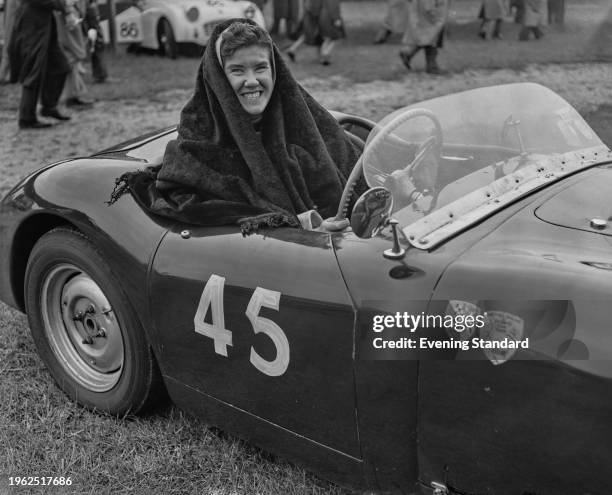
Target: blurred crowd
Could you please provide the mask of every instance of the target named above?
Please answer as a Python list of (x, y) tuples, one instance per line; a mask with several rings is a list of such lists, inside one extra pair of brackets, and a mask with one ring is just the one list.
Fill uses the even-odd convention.
[(314, 46), (317, 50), (320, 64), (329, 65), (332, 51), (336, 41), (346, 36), (340, 9), (341, 0), (255, 0), (256, 4), (263, 10), (268, 3), (273, 13), (273, 21), (269, 31), (273, 35), (287, 38), (291, 43), (285, 50), (286, 54), (293, 63), (297, 60), (297, 52), (303, 45)]
[[(422, 48), (426, 59), (426, 72), (433, 74), (440, 74), (444, 72), (439, 68), (436, 60), (438, 48), (443, 46), (445, 27), (448, 17), (450, 0), (387, 0), (386, 13), (381, 26), (374, 39), (374, 43), (385, 43), (391, 34), (398, 33), (402, 36), (402, 47), (399, 54), (406, 68), (410, 69), (411, 58)], [(482, 0), (478, 17), (481, 21), (477, 35), (484, 40), (503, 39), (502, 29), (503, 21), (509, 18), (521, 26), (518, 37), (519, 41), (528, 41), (533, 33), (533, 39), (541, 39), (544, 35), (543, 26), (549, 23), (563, 24), (565, 15), (565, 0)]]
[[(406, 68), (411, 69), (412, 58), (420, 51), (424, 52), (427, 74), (445, 74), (437, 62), (438, 50), (443, 47), (451, 0), (386, 0), (384, 17), (373, 41), (377, 44), (385, 43), (391, 34), (398, 33), (402, 40), (399, 55)], [(262, 10), (268, 2), (272, 4), (274, 20), (271, 30), (272, 35), (285, 35), (292, 43), (284, 50), (291, 61), (297, 61), (297, 50), (304, 44), (317, 47), (320, 62), (325, 65), (330, 64), (330, 57), (335, 41), (345, 37), (344, 24), (340, 11), (340, 0), (256, 0)], [(519, 41), (527, 41), (532, 38), (539, 39), (544, 35), (543, 26), (549, 23), (563, 24), (565, 15), (565, 0), (482, 0), (478, 17), (481, 21), (477, 35), (484, 40), (501, 39), (503, 22), (510, 19), (521, 26), (518, 37)]]
[[(83, 77), (90, 70), (93, 82), (108, 82), (108, 73), (104, 58), (104, 43), (101, 30), (97, 0), (4, 0), (4, 42), (0, 67), (0, 82), (21, 82), (22, 90), (19, 112), (19, 125), (23, 128), (44, 128), (51, 124), (38, 120), (36, 112), (38, 100), (42, 105), (40, 115), (60, 120), (71, 119), (58, 109), (58, 103), (63, 96), (68, 107), (89, 108), (94, 103)], [(341, 0), (253, 0), (261, 9), (271, 13), (269, 32), (278, 39), (284, 40), (284, 53), (291, 62), (298, 62), (298, 53), (305, 45), (316, 48), (319, 62), (329, 66), (336, 41), (346, 37), (340, 6)], [(400, 58), (406, 68), (410, 70), (413, 57), (420, 52), (424, 53), (427, 73), (437, 75), (446, 72), (437, 65), (438, 50), (443, 47), (451, 0), (380, 0), (384, 7), (382, 22), (373, 40), (377, 44), (385, 43), (393, 33), (401, 35)], [(541, 39), (544, 34), (543, 26), (548, 23), (563, 24), (565, 15), (565, 0), (482, 0), (478, 16), (481, 22), (476, 35), (485, 40), (503, 39), (503, 22), (520, 23), (519, 40)]]
[(70, 116), (59, 111), (58, 104), (63, 95), (67, 107), (90, 108), (94, 103), (83, 77), (88, 71), (85, 64), (90, 64), (94, 82), (106, 82), (108, 75), (103, 53), (104, 45), (96, 0), (5, 0), (4, 26), (5, 40), (0, 67), (0, 82), (19, 82), (22, 86), (18, 121), (20, 128), (39, 129), (49, 127), (49, 123), (38, 119), (37, 111), (38, 101), (42, 105), (40, 115), (61, 121), (70, 120)]

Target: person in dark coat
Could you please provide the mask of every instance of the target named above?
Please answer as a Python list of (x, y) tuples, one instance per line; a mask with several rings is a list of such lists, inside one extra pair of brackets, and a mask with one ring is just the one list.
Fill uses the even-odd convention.
[(548, 24), (558, 24), (562, 27), (564, 24), (565, 15), (566, 7), (566, 0), (548, 0)]
[[(19, 127), (24, 128), (48, 128), (50, 124), (39, 121), (36, 114), (36, 109), (39, 96), (42, 104), (41, 115), (67, 121), (70, 117), (59, 112), (57, 105), (62, 92), (67, 73), (71, 70), (59, 45), (55, 20), (53, 13), (56, 10), (68, 15), (65, 5), (59, 0), (23, 0), (16, 14), (15, 24), (9, 43), (9, 51), (12, 83), (19, 81), (22, 85), (22, 93), (19, 111)], [(77, 23), (76, 19), (68, 16), (69, 23)]]
[(324, 218), (335, 215), (347, 178), (361, 153), (360, 147), (350, 139), (334, 117), (306, 92), (293, 77), (267, 32), (250, 20), (235, 19), (221, 22), (213, 32), (198, 70), (194, 93), (182, 110), (177, 139), (168, 142), (161, 166), (125, 174), (117, 179), (109, 204), (113, 204), (128, 190), (140, 205), (149, 213), (196, 225), (239, 225), (244, 235), (250, 234), (263, 227), (271, 228), (284, 226), (305, 228), (302, 218), (311, 220), (315, 211)]
[(4, 43), (2, 49), (2, 56), (0, 62), (0, 84), (10, 82), (10, 70), (8, 48), (8, 41), (10, 38), (13, 28), (17, 8), (19, 4), (19, 0), (6, 0), (4, 4)]
[(344, 38), (345, 34), (344, 26), (340, 10), (340, 0), (304, 0), (303, 34), (297, 39), (295, 43), (288, 48), (286, 52), (291, 60), (295, 61), (297, 50), (304, 42), (309, 45), (318, 47), (319, 51), (319, 62), (324, 65), (329, 65), (330, 61), (330, 56), (336, 40)]
[(97, 0), (88, 0), (83, 23), (83, 27), (88, 39), (89, 49), (91, 57), (92, 75), (95, 83), (104, 83), (108, 78), (108, 71), (105, 59), (104, 50), (104, 42), (103, 35), (100, 24), (100, 20), (99, 9)]

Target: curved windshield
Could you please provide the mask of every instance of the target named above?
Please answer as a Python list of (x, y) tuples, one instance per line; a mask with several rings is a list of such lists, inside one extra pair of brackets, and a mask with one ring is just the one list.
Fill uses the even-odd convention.
[(520, 83), (477, 89), (425, 101), (399, 110), (385, 117), (369, 135), (364, 154), (364, 175), (370, 187), (383, 186), (392, 192), (394, 217), (399, 221), (407, 238), (418, 247), (429, 248), (461, 229), (534, 189), (594, 162), (609, 150), (572, 106), (554, 92), (538, 84)]

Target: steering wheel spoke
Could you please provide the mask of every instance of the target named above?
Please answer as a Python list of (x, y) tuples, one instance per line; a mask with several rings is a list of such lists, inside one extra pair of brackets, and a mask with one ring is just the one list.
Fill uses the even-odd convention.
[[(341, 221), (346, 218), (346, 211), (351, 198), (351, 193), (362, 172), (370, 186), (381, 185), (390, 190), (394, 196), (394, 203), (398, 206), (406, 206), (429, 191), (435, 191), (435, 184), (430, 184), (428, 179), (437, 175), (437, 171), (419, 170), (425, 165), (429, 164), (432, 160), (439, 164), (441, 157), (443, 138), (441, 125), (434, 113), (429, 110), (416, 108), (407, 111), (397, 116), (378, 131), (374, 136), (369, 138), (369, 143), (351, 173), (346, 183), (334, 221)], [(404, 139), (392, 135), (393, 131), (409, 120), (424, 117), (430, 120), (433, 125), (432, 134), (425, 139), (418, 147), (411, 162), (404, 168), (389, 173), (379, 166), (373, 166), (368, 163), (364, 168), (364, 163), (368, 162), (368, 157), (376, 157), (379, 148), (387, 138), (392, 139), (394, 146), (397, 147), (397, 142)], [(360, 118), (358, 123), (351, 116), (341, 116), (338, 120), (341, 125), (364, 125)], [(406, 146), (413, 144), (406, 140)], [(375, 124), (371, 123), (372, 129)]]

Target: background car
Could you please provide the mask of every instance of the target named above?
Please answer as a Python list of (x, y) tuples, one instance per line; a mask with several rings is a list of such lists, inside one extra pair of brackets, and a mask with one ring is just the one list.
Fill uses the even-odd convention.
[[(607, 467), (612, 462), (611, 427), (612, 343), (608, 332), (612, 291), (609, 214), (612, 154), (574, 109), (554, 92), (533, 83), (477, 89), (421, 102), (392, 113), (376, 125), (359, 117), (336, 114), (340, 122), (368, 143), (350, 178), (336, 218), (329, 221), (340, 229), (320, 232), (280, 227), (243, 238), (238, 226), (197, 227), (146, 214), (129, 194), (107, 206), (116, 178), (125, 172), (160, 163), (167, 142), (177, 136), (174, 127), (144, 136), (89, 157), (48, 165), (18, 183), (3, 200), (0, 215), (0, 299), (28, 313), (32, 335), (43, 360), (63, 391), (84, 406), (120, 415), (144, 409), (165, 388), (178, 406), (265, 448), (306, 464), (322, 475), (347, 484), (426, 493), (563, 494), (608, 493)], [(486, 325), (468, 330), (440, 325), (410, 329), (397, 323), (397, 312), (426, 317), (485, 317)], [(363, 171), (371, 189), (357, 201), (349, 230), (345, 214), (349, 192)], [(460, 346), (473, 341), (529, 343), (528, 347), (505, 350)], [(412, 337), (446, 345), (439, 349), (402, 346)]]
[[(253, 2), (243, 0), (138, 0), (134, 1), (118, 1), (115, 5), (116, 38), (118, 43), (127, 43), (144, 48), (158, 50), (172, 59), (178, 55), (180, 45), (190, 45), (205, 46), (215, 26), (221, 21), (231, 18), (248, 18), (265, 28), (265, 20), (262, 12)], [(108, 21), (108, 2), (100, 2), (101, 26), (106, 42), (110, 41)]]

